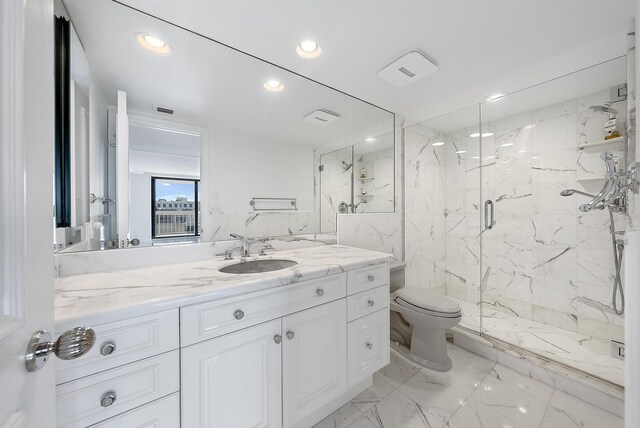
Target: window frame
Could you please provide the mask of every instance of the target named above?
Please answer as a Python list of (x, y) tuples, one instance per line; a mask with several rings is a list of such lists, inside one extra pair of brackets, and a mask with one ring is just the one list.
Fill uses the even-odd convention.
[[(180, 177), (152, 176), (151, 179), (151, 234), (152, 240), (161, 239), (165, 239), (185, 237), (196, 237), (200, 236), (199, 225), (199, 209), (200, 205), (199, 196), (200, 179), (196, 179)], [(156, 180), (166, 180), (190, 182), (194, 183), (194, 204), (195, 222), (194, 233), (186, 234), (170, 235), (156, 236)]]

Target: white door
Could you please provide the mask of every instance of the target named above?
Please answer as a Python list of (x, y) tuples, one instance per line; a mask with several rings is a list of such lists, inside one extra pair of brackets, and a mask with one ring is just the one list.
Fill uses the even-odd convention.
[(52, 211), (54, 118), (53, 111), (53, 0), (3, 0), (0, 5), (0, 127), (0, 249), (0, 427), (51, 427), (55, 417), (55, 368), (51, 361), (39, 371), (30, 373), (26, 371), (24, 357), (29, 339), (36, 330), (46, 329), (52, 332), (54, 327), (53, 294), (53, 253)]
[(347, 390), (347, 354), (346, 331), (346, 300), (342, 299), (337, 301), (306, 310), (283, 318), (283, 371), (283, 384), (284, 420), (286, 427), (291, 427)]
[(281, 364), (281, 319), (273, 321), (203, 342), (183, 349), (181, 356), (182, 428), (200, 428), (277, 428), (282, 427)]
[(127, 113), (127, 100), (126, 93), (122, 91), (118, 91), (118, 101), (116, 121), (116, 212), (117, 218), (116, 223), (118, 242), (118, 248), (126, 248), (128, 245), (129, 221), (129, 121)]

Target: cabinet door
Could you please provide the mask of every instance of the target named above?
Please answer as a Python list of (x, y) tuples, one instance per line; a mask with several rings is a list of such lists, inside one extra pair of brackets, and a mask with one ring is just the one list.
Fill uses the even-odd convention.
[(346, 305), (345, 298), (337, 301), (297, 313), (283, 318), (283, 366), (285, 367), (283, 377), (284, 421), (288, 428), (347, 391), (346, 350)]
[(188, 347), (183, 349), (181, 365), (182, 369), (182, 427), (217, 428), (258, 428), (262, 427), (277, 428), (282, 426), (281, 367), (281, 342), (274, 337), (281, 335), (281, 320), (279, 319)]

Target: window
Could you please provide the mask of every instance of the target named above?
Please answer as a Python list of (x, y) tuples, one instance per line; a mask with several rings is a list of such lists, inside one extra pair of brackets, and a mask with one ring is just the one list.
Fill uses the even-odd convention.
[(186, 236), (199, 236), (199, 223), (200, 212), (199, 201), (199, 180), (161, 177), (152, 177), (151, 182), (152, 208), (151, 219), (152, 239)]

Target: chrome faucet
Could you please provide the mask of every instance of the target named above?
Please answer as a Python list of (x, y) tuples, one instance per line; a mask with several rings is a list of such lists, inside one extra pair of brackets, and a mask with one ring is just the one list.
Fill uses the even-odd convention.
[(249, 257), (249, 246), (257, 241), (247, 238), (241, 235), (235, 233), (231, 233), (230, 236), (233, 238), (240, 240), (242, 244), (242, 250), (241, 257)]

